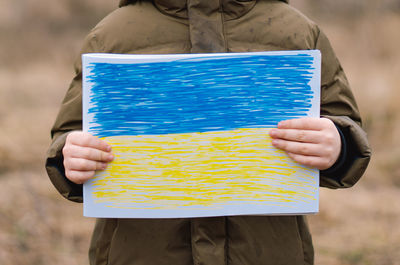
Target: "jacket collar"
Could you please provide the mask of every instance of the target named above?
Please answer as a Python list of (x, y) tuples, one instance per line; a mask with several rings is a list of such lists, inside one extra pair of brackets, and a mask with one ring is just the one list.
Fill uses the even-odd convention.
[[(176, 17), (188, 19), (189, 27), (189, 32), (191, 44), (191, 53), (227, 52), (227, 47), (224, 29), (224, 21), (235, 19), (244, 15), (252, 9), (258, 0), (146, 0), (152, 1), (157, 8), (163, 13)], [(147, 1), (145, 0), (120, 0), (120, 7), (132, 4), (138, 1)], [(263, 0), (266, 1), (277, 1), (275, 0)], [(280, 0), (282, 1), (287, 3), (287, 0)]]
[[(199, 0), (195, 1), (191, 0), (152, 0), (159, 10), (164, 13), (177, 17), (182, 18), (188, 18), (188, 4), (191, 2), (198, 2), (197, 6), (205, 9), (209, 9), (209, 4), (219, 3), (219, 10), (223, 10), (224, 16), (226, 20), (229, 20), (237, 18), (247, 13), (255, 4), (258, 0)], [(119, 7), (122, 7), (142, 0), (120, 0)], [(288, 0), (279, 0), (279, 1), (287, 3), (290, 1)], [(207, 2), (207, 5), (203, 4)]]

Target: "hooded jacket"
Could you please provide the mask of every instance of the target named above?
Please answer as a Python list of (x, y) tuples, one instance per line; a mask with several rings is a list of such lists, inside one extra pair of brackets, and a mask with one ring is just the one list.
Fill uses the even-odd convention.
[[(263, 51), (319, 49), (322, 55), (321, 92), (321, 115), (332, 120), (341, 132), (345, 147), (341, 161), (328, 170), (320, 172), (320, 186), (331, 188), (347, 188), (355, 184), (364, 172), (370, 159), (370, 150), (366, 136), (361, 127), (361, 119), (353, 96), (344, 73), (324, 33), (312, 22), (284, 1), (270, 0), (158, 0), (150, 1), (122, 0), (119, 8), (102, 20), (86, 37), (81, 53), (100, 52), (128, 54), (148, 54)], [(282, 265), (313, 264), (314, 253), (310, 233), (304, 216), (233, 216), (209, 218), (164, 219), (97, 219), (89, 253), (90, 264), (128, 264), (221, 265), (232, 264)], [(68, 132), (82, 129), (82, 86), (81, 61), (79, 56), (75, 64), (75, 76), (64, 99), (52, 130), (52, 143), (49, 149), (46, 164), (46, 169), (53, 184), (62, 195), (71, 201), (82, 202), (82, 186), (72, 183), (65, 177), (62, 152)]]

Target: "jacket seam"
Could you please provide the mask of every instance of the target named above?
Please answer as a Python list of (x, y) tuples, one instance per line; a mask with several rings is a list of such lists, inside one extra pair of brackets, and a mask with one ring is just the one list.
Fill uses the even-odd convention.
[(225, 261), (225, 265), (229, 265), (229, 232), (228, 228), (229, 224), (228, 225), (229, 219), (229, 217), (224, 217), (225, 219)]
[(254, 9), (254, 8), (257, 4), (257, 0), (254, 0), (255, 2), (253, 6), (248, 10), (246, 11), (248, 12), (244, 12), (238, 16), (234, 18), (224, 20), (226, 21), (224, 22), (227, 22), (239, 19), (245, 16)]
[(169, 13), (157, 6), (154, 2), (153, 0), (152, 3), (155, 9), (156, 9), (162, 14), (166, 16), (170, 17), (174, 19), (181, 20), (188, 20), (188, 15), (184, 16), (174, 15)]
[(303, 256), (302, 259), (304, 262), (305, 265), (307, 263), (305, 263), (306, 261), (305, 257), (306, 257), (305, 253), (304, 240), (300, 231), (300, 227), (299, 220), (297, 219), (301, 218), (300, 216), (296, 216), (295, 220), (296, 222), (297, 228), (297, 232), (301, 243), (302, 255)]
[(111, 248), (112, 244), (115, 239), (116, 235), (119, 225), (119, 219), (115, 219), (116, 221), (116, 225), (114, 229), (113, 234), (111, 238), (110, 243), (108, 249), (106, 264), (107, 265), (111, 265), (110, 262), (110, 258)]
[(192, 264), (195, 265), (194, 253), (193, 246), (193, 229), (192, 218), (189, 219), (190, 231), (190, 247), (192, 260)]
[(190, 222), (190, 237), (191, 247), (192, 259), (193, 265), (200, 265), (196, 256), (197, 256), (195, 252), (195, 250), (193, 246), (194, 244), (193, 238), (193, 234), (195, 234), (194, 229), (193, 219), (191, 217)]
[(223, 40), (224, 44), (224, 48), (225, 52), (228, 52), (228, 47), (227, 38), (226, 29), (225, 25), (226, 21), (224, 17), (224, 12), (222, 0), (219, 0), (219, 11), (221, 18)]

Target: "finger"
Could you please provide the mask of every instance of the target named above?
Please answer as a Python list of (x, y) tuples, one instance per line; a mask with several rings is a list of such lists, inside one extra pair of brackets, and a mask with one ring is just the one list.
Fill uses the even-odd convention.
[(71, 181), (77, 184), (82, 184), (88, 180), (94, 177), (95, 173), (95, 171), (82, 171), (68, 170), (70, 171), (66, 171), (66, 177)]
[(320, 130), (324, 129), (326, 125), (324, 120), (320, 118), (316, 118), (306, 117), (304, 118), (286, 120), (279, 122), (277, 127), (280, 129), (293, 129), (312, 130)]
[(311, 156), (319, 156), (323, 155), (321, 150), (320, 145), (311, 143), (305, 143), (289, 141), (284, 140), (280, 139), (276, 139), (272, 140), (272, 145), (277, 148), (283, 150), (287, 152), (304, 155)]
[(277, 138), (290, 141), (303, 142), (314, 143), (318, 143), (322, 141), (321, 133), (317, 131), (308, 130), (288, 129), (271, 129), (270, 132), (270, 136), (275, 139)]
[(65, 147), (63, 151), (64, 157), (81, 158), (94, 161), (105, 162), (110, 162), (112, 161), (114, 157), (111, 153), (112, 152), (105, 152), (98, 149), (87, 147), (83, 147), (75, 145), (70, 145)]
[(68, 170), (87, 171), (103, 170), (107, 168), (107, 163), (103, 162), (94, 161), (80, 158), (65, 158), (64, 161), (64, 167)]
[(306, 166), (319, 169), (319, 170), (323, 170), (329, 168), (329, 166), (327, 166), (327, 162), (324, 158), (316, 156), (307, 156), (293, 153), (287, 152), (288, 156), (292, 159), (298, 163), (303, 165)]
[(76, 145), (84, 147), (88, 147), (98, 149), (106, 152), (110, 152), (111, 151), (111, 147), (108, 143), (103, 140), (102, 140), (97, 137), (85, 132), (72, 132), (74, 133), (70, 133), (67, 137), (67, 142)]

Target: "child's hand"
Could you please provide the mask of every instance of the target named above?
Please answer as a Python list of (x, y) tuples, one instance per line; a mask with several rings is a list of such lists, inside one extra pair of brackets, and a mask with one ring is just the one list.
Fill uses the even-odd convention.
[(71, 181), (77, 184), (82, 184), (94, 176), (96, 170), (103, 170), (107, 167), (107, 163), (112, 161), (114, 157), (111, 152), (111, 146), (104, 141), (88, 133), (76, 131), (71, 133), (67, 136), (65, 145), (62, 151), (64, 158), (64, 164), (66, 177)]
[(277, 129), (272, 129), (269, 135), (273, 138), (272, 143), (274, 147), (284, 150), (292, 159), (301, 164), (322, 170), (330, 168), (337, 160), (340, 154), (341, 148), (341, 139), (336, 127), (332, 121), (326, 118), (301, 118), (297, 119), (289, 120), (279, 122)]

